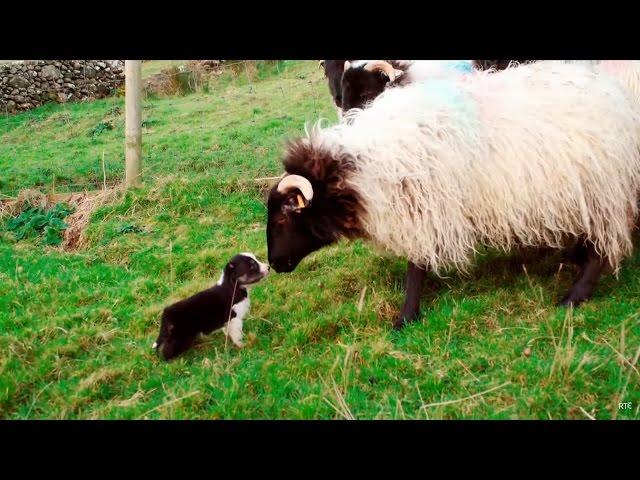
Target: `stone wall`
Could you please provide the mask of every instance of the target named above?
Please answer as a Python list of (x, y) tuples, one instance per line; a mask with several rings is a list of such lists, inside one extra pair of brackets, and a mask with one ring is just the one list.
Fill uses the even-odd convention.
[(14, 113), (30, 109), (51, 101), (59, 103), (100, 98), (110, 95), (124, 83), (124, 61), (118, 60), (38, 60), (0, 65), (0, 114), (9, 113)]

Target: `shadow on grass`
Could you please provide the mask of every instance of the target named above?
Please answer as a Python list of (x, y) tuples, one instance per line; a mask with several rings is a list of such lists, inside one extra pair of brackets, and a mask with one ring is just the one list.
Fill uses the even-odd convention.
[[(529, 286), (542, 288), (546, 296), (558, 301), (572, 284), (577, 273), (577, 266), (573, 263), (569, 250), (545, 249), (519, 249), (507, 254), (495, 251), (483, 252), (477, 256), (467, 275), (451, 272), (446, 274), (441, 278), (429, 273), (425, 281), (421, 298), (422, 316), (428, 316), (429, 306), (433, 306), (443, 295), (448, 293), (452, 300), (457, 301), (467, 298), (484, 296), (499, 291), (504, 291), (516, 293)], [(367, 267), (371, 269), (368, 284), (371, 288), (383, 290), (395, 285), (403, 298), (406, 269), (406, 261), (381, 257), (375, 257)], [(606, 296), (612, 286), (602, 283), (596, 291), (597, 296)], [(393, 316), (398, 314), (401, 307), (401, 302), (394, 306)]]

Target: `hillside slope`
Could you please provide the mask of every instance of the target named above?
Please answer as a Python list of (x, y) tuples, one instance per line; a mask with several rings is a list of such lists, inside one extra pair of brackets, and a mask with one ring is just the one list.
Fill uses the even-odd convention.
[[(362, 242), (343, 243), (311, 255), (291, 275), (272, 275), (252, 290), (252, 309), (245, 327), (247, 347), (240, 351), (227, 344), (220, 332), (208, 336), (192, 351), (172, 363), (159, 362), (150, 347), (157, 333), (159, 313), (165, 305), (214, 283), (227, 259), (241, 250), (266, 258), (264, 190), (251, 179), (280, 174), (279, 155), (284, 138), (301, 133), (304, 122), (324, 117), (335, 122), (335, 110), (316, 62), (284, 62), (258, 79), (223, 77), (206, 93), (144, 102), (144, 183), (94, 213), (87, 233), (88, 247), (70, 254), (32, 240), (18, 242), (0, 227), (0, 418), (450, 418), (639, 418), (640, 396), (637, 371), (629, 366), (640, 345), (640, 257), (626, 261), (618, 279), (608, 277), (602, 281), (593, 300), (573, 314), (553, 305), (570, 284), (574, 272), (567, 265), (560, 269), (559, 256), (483, 255), (469, 277), (431, 278), (424, 294), (422, 320), (396, 333), (389, 328), (403, 298), (404, 261), (380, 255)], [(19, 116), (0, 118), (0, 193), (8, 195), (35, 185), (67, 191), (103, 182), (102, 153), (108, 182), (117, 183), (123, 176), (123, 99), (113, 98), (84, 104), (50, 105)], [(623, 400), (634, 404), (630, 411), (617, 410)]]

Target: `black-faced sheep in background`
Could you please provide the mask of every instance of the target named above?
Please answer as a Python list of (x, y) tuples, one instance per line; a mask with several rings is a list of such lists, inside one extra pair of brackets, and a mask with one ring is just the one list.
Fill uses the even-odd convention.
[(479, 70), (488, 70), (493, 69), (497, 71), (503, 70), (509, 67), (510, 63), (516, 62), (519, 64), (523, 64), (535, 62), (537, 60), (473, 60), (474, 67)]
[(373, 100), (387, 88), (404, 86), (416, 82), (446, 76), (473, 72), (473, 66), (471, 61), (465, 60), (454, 61), (442, 60), (359, 60), (345, 63), (341, 84), (342, 94), (342, 109), (343, 113), (355, 108), (361, 109)]
[(353, 108), (362, 108), (390, 86), (399, 86), (404, 85), (427, 78), (456, 71), (470, 72), (473, 68), (471, 61), (401, 60), (322, 60), (319, 65), (324, 71), (332, 97), (337, 108), (338, 116), (342, 117), (343, 112)]
[(338, 115), (340, 118), (342, 111), (342, 93), (341, 84), (344, 67), (346, 60), (321, 60), (318, 66), (323, 69), (326, 77), (331, 95), (338, 111)]

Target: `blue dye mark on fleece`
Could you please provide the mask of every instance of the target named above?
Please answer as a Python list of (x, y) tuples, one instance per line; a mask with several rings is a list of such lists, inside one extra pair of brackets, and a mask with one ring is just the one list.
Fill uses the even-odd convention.
[(416, 82), (421, 85), (429, 103), (435, 106), (446, 108), (452, 108), (457, 109), (463, 107), (464, 104), (471, 105), (471, 98), (461, 89), (456, 77), (449, 77), (443, 78), (435, 77)]
[(468, 60), (448, 60), (443, 62), (445, 67), (454, 70), (456, 70), (461, 73), (472, 73), (474, 70), (473, 66), (472, 61)]
[(479, 118), (477, 105), (475, 100), (460, 84), (457, 80), (456, 76), (444, 78), (433, 78), (427, 79), (417, 82), (420, 86), (426, 98), (426, 103), (429, 107), (441, 111), (453, 116), (457, 117), (461, 125), (465, 125), (469, 128), (477, 128), (479, 124)]
[(458, 80), (464, 76), (456, 74), (472, 73), (474, 71), (472, 62), (469, 60), (444, 60), (439, 62), (440, 66), (444, 72), (451, 72), (443, 75), (436, 75), (422, 79), (418, 83), (422, 84), (424, 88), (424, 92), (427, 96), (429, 103), (442, 108), (458, 110), (472, 108), (475, 110), (475, 101), (462, 89)]

